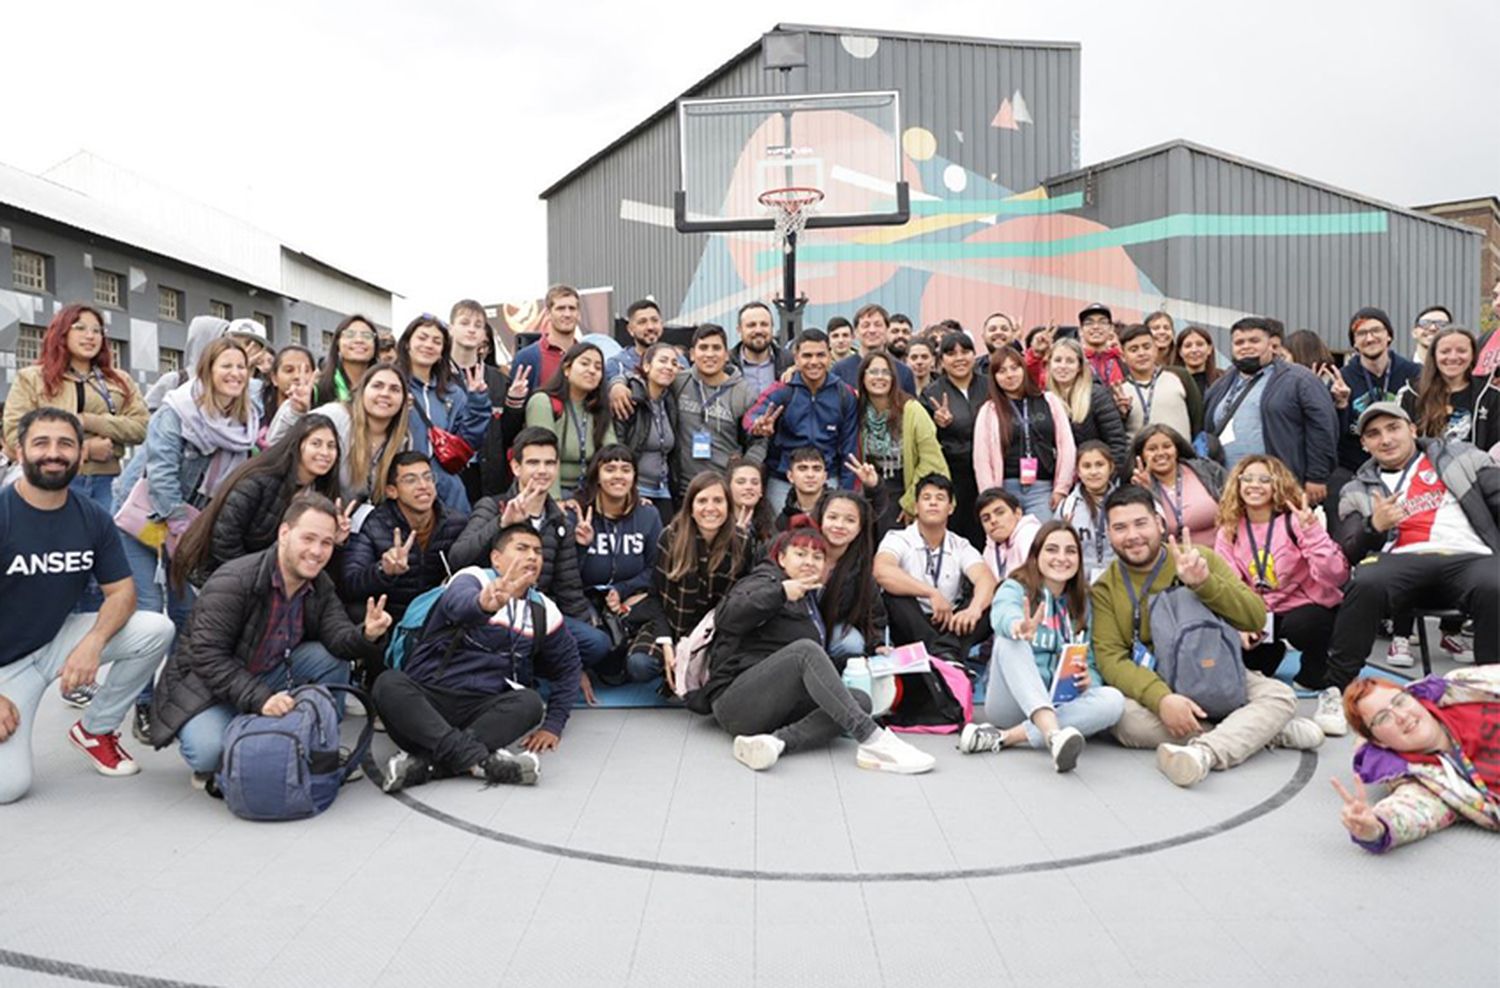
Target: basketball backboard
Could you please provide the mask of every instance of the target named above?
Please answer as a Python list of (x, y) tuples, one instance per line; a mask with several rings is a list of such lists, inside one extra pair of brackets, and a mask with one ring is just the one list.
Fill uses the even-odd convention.
[(759, 202), (760, 194), (787, 186), (821, 189), (823, 198), (808, 228), (903, 224), (909, 219), (909, 192), (901, 170), (899, 94), (895, 90), (849, 93), (678, 100), (681, 185), (675, 197), (675, 225), (680, 232), (719, 232), (774, 229), (773, 213)]

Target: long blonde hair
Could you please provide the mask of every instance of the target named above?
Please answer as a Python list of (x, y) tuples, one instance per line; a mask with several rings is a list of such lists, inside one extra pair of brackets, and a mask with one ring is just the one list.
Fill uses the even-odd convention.
[(212, 382), (212, 367), (219, 356), (232, 349), (241, 353), (246, 363), (246, 387), (223, 414), (239, 423), (248, 423), (251, 415), (249, 358), (243, 347), (231, 337), (220, 337), (205, 348), (196, 368), (195, 376), (201, 387), (196, 402), (199, 407), (213, 414), (218, 414), (217, 395)]
[(1062, 338), (1054, 341), (1048, 356), (1048, 362), (1061, 349), (1073, 352), (1079, 362), (1079, 373), (1070, 386), (1064, 388), (1057, 383), (1051, 374), (1047, 375), (1046, 389), (1057, 395), (1067, 407), (1071, 421), (1079, 424), (1088, 417), (1091, 407), (1091, 396), (1093, 384), (1092, 368), (1085, 356), (1081, 343), (1071, 338)]
[(1250, 466), (1263, 466), (1272, 478), (1272, 516), (1299, 509), (1304, 495), (1303, 488), (1283, 462), (1273, 456), (1254, 454), (1241, 459), (1231, 471), (1226, 479), (1217, 517), (1217, 525), (1232, 542), (1236, 538), (1241, 521), (1245, 513), (1239, 485), (1241, 476)]
[[(371, 504), (380, 504), (385, 498), (385, 480), (395, 457), (407, 447), (409, 387), (406, 376), (393, 366), (372, 365), (350, 392), (349, 406), (351, 426), (350, 448), (343, 452), (349, 465), (350, 484), (357, 490), (362, 484), (368, 484), (368, 495)], [(375, 377), (386, 373), (391, 375), (401, 384), (402, 398), (398, 411), (391, 420), (378, 464), (372, 464), (370, 456), (370, 425), (364, 409), (363, 396), (368, 385)]]

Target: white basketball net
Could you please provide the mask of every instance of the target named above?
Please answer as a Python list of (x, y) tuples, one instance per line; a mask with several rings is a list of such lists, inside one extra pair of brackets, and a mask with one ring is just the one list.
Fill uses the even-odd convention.
[(759, 201), (774, 216), (776, 236), (790, 249), (789, 237), (801, 232), (806, 226), (808, 220), (820, 204), (824, 196), (821, 190), (808, 187), (792, 187), (767, 191), (759, 196)]

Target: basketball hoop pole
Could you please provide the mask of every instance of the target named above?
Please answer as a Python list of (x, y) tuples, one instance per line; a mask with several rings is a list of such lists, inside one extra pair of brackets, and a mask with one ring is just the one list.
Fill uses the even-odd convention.
[(798, 234), (791, 231), (786, 238), (786, 245), (783, 255), (783, 282), (782, 295), (774, 301), (781, 314), (782, 343), (786, 343), (793, 339), (800, 330), (801, 315), (808, 301), (805, 296), (801, 297), (797, 296), (796, 277), (796, 250)]

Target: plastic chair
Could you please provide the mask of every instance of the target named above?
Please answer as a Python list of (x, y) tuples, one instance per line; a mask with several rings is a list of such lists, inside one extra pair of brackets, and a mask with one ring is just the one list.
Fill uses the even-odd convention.
[(1451, 608), (1413, 608), (1412, 612), (1417, 628), (1421, 661), (1424, 674), (1430, 676), (1432, 672), (1430, 656), (1429, 636), (1426, 618), (1434, 617), (1440, 620), (1452, 618), (1462, 620), (1464, 612)]

